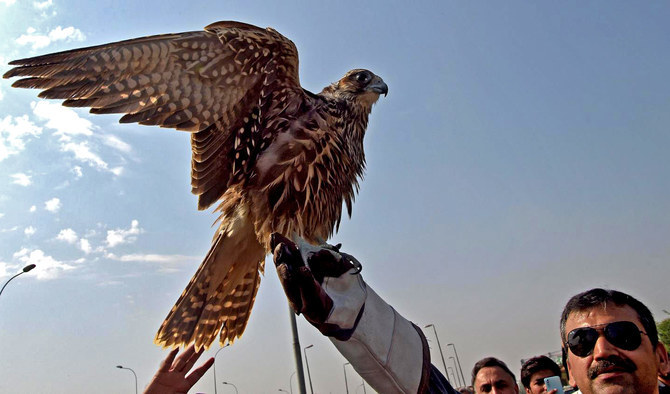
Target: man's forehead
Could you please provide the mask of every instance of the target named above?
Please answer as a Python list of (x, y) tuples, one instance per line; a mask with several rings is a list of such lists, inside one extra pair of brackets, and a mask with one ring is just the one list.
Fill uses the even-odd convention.
[(534, 381), (539, 379), (543, 379), (547, 377), (554, 376), (554, 372), (548, 369), (544, 369), (536, 372), (531, 375), (530, 381)]
[(497, 366), (490, 366), (481, 368), (477, 374), (475, 379), (476, 383), (491, 383), (503, 380), (511, 382), (514, 382), (513, 378), (506, 372), (501, 368)]
[(596, 326), (594, 325), (604, 324), (616, 321), (631, 321), (639, 325), (641, 324), (638, 314), (633, 308), (627, 305), (620, 306), (612, 303), (604, 304), (585, 309), (571, 312), (566, 319), (566, 333), (577, 327)]

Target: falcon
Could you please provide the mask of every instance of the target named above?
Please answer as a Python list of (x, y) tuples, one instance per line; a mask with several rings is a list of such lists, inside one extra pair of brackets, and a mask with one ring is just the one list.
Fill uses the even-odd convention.
[(64, 100), (63, 105), (69, 107), (90, 107), (93, 114), (122, 113), (120, 122), (173, 128), (191, 133), (191, 191), (198, 196), (198, 209), (205, 210), (217, 202), (218, 225), (210, 250), (161, 326), (154, 341), (165, 348), (195, 343), (197, 348), (208, 348), (218, 334), (222, 346), (241, 336), (247, 324), (264, 269), (264, 258), (270, 250), (270, 235), (275, 232), (317, 243), (328, 239), (339, 226), (344, 205), (349, 216), (365, 165), (363, 140), (372, 106), (389, 89), (380, 77), (365, 69), (353, 69), (315, 95), (299, 86), (298, 55), (295, 44), (275, 30), (232, 21), (212, 23), (202, 31), (151, 36), (12, 61), (12, 67), (3, 78), (22, 77), (13, 83), (13, 87), (42, 89), (38, 97)]

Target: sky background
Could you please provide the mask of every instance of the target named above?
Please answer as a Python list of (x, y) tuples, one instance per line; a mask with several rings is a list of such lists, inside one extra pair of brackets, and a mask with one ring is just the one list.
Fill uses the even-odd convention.
[[(447, 358), (454, 355), (445, 345), (455, 342), (466, 379), (474, 362), (487, 355), (498, 356), (518, 374), (520, 359), (560, 349), (557, 320), (568, 297), (592, 287), (617, 288), (640, 298), (661, 321), (670, 307), (667, 285), (670, 274), (670, 57), (670, 2), (516, 2), (481, 3), (460, 1), (423, 2), (410, 6), (403, 2), (142, 1), (0, 0), (0, 72), (14, 59), (148, 35), (197, 30), (222, 19), (273, 27), (295, 42), (300, 54), (301, 83), (315, 93), (353, 68), (367, 68), (384, 78), (391, 91), (374, 106), (366, 136), (367, 170), (351, 219), (345, 219), (333, 240), (362, 261), (365, 280), (394, 307), (420, 327), (434, 323)], [(211, 211), (198, 212), (190, 187), (190, 150), (188, 133), (136, 125), (119, 125), (117, 115), (96, 116), (36, 98), (37, 91), (12, 89), (10, 80), (0, 81), (0, 284), (32, 262), (39, 267), (9, 283), (0, 300), (0, 393), (130, 393), (134, 391), (132, 373), (114, 368), (120, 364), (134, 369), (142, 390), (167, 352), (152, 344), (155, 332), (209, 248), (215, 216)], [(242, 393), (269, 393), (290, 389), (289, 380), (295, 370), (286, 302), (270, 260), (245, 336), (217, 356), (218, 393), (235, 392), (220, 381), (232, 382)], [(344, 393), (343, 357), (307, 323), (298, 319), (302, 346), (315, 345), (307, 351), (315, 393)], [(213, 371), (209, 371), (192, 391), (214, 393)], [(362, 391), (359, 379), (347, 365), (350, 392)], [(432, 329), (427, 332), (436, 366), (442, 368)], [(215, 355), (216, 344), (205, 355)]]

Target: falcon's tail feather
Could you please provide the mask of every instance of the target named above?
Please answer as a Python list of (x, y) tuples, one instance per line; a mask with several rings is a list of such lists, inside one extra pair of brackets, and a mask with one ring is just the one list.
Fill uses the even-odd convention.
[(208, 348), (220, 332), (220, 341), (222, 345), (233, 342), (237, 338), (241, 336), (246, 326), (260, 283), (260, 275), (263, 271), (265, 251), (257, 240), (252, 226), (248, 225), (245, 219), (239, 217), (221, 228), (210, 250), (193, 277), (162, 324), (153, 342), (164, 347), (176, 347), (194, 342), (197, 349)]

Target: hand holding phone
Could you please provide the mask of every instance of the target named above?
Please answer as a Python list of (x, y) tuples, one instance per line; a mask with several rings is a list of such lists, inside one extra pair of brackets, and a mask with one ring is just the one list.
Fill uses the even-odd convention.
[(545, 378), (544, 379), (545, 385), (547, 393), (548, 392), (552, 390), (557, 390), (555, 394), (564, 394), (562, 383), (559, 376), (553, 376)]

